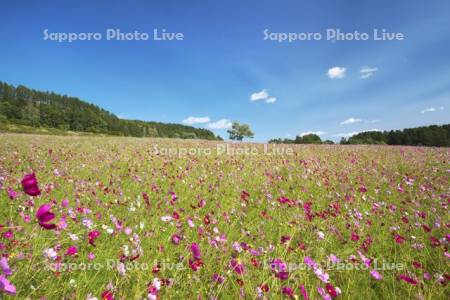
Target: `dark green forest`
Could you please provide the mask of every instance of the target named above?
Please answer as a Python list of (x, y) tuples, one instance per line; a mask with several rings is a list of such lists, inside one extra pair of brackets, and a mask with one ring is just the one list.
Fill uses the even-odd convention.
[(347, 139), (342, 139), (340, 144), (377, 144), (400, 145), (427, 146), (435, 146), (450, 147), (450, 124), (439, 126), (435, 125), (413, 128), (409, 128), (401, 130), (363, 132), (355, 135)]
[[(382, 131), (374, 131), (362, 132), (347, 139), (342, 137), (340, 144), (376, 144), (399, 145), (428, 146), (433, 146), (450, 147), (450, 124), (439, 126), (435, 125), (413, 128), (409, 128), (401, 130)], [(328, 140), (322, 141), (319, 136), (313, 134), (309, 134), (304, 136), (298, 136), (294, 139), (273, 139), (268, 142), (270, 143), (301, 144), (332, 144), (333, 142)]]
[(102, 134), (122, 136), (202, 139), (214, 140), (218, 138), (210, 130), (177, 124), (172, 124), (134, 120), (125, 120), (95, 105), (88, 103), (77, 98), (50, 92), (37, 91), (21, 85), (16, 87), (0, 81), (0, 124), (7, 123), (34, 127), (55, 128), (65, 131), (88, 132)]

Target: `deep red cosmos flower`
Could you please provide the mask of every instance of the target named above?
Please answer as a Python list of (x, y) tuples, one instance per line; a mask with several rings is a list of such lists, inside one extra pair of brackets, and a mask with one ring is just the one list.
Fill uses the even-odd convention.
[(21, 182), (22, 184), (23, 189), (25, 193), (31, 196), (37, 196), (41, 194), (41, 192), (38, 186), (38, 183), (36, 177), (34, 173), (30, 174), (28, 174), (24, 176)]
[(51, 212), (51, 208), (50, 204), (44, 204), (42, 205), (41, 205), (36, 214), (36, 218), (38, 219), (39, 225), (45, 229), (54, 229), (56, 228), (56, 224), (50, 223), (49, 222), (55, 218), (55, 214)]

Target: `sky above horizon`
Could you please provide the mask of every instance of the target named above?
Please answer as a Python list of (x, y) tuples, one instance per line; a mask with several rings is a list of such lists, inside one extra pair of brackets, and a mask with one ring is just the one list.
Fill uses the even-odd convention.
[[(255, 141), (263, 142), (273, 138), (293, 138), (297, 135), (313, 132), (325, 139), (338, 140), (360, 131), (400, 129), (425, 125), (450, 123), (450, 1), (386, 1), (323, 1), (170, 1), (28, 1), (21, 0), (2, 3), (0, 23), (0, 81), (70, 95), (95, 104), (123, 118), (186, 124), (209, 129), (226, 139), (231, 120), (249, 124), (255, 133)], [(61, 42), (45, 38), (44, 29), (49, 33), (102, 33), (101, 40)], [(149, 40), (106, 40), (106, 29), (119, 29), (122, 33), (138, 31), (149, 34)], [(276, 41), (277, 33), (309, 33), (322, 34), (319, 40)], [(326, 36), (327, 29), (350, 33), (368, 33), (368, 40), (337, 40)], [(184, 40), (153, 41), (153, 29), (184, 34)], [(404, 34), (404, 40), (373, 40), (374, 29)], [(265, 32), (273, 34), (266, 40)]]

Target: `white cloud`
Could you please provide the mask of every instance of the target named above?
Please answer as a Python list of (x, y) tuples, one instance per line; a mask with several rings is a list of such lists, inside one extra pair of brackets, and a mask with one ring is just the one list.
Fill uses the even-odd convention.
[(438, 109), (440, 110), (444, 110), (444, 107), (442, 106), (437, 109), (434, 107), (430, 107), (425, 109), (420, 112), (420, 113), (425, 114), (423, 113), (434, 112), (438, 110)]
[(210, 118), (208, 117), (197, 117), (189, 116), (189, 117), (183, 120), (182, 123), (187, 125), (191, 125), (203, 123), (207, 123), (210, 122)]
[(261, 90), (261, 91), (251, 94), (250, 99), (253, 102), (262, 100), (267, 103), (272, 103), (276, 102), (277, 98), (269, 95), (269, 94), (266, 89)]
[(346, 69), (347, 68), (341, 67), (335, 66), (337, 67), (333, 67), (328, 70), (327, 74), (330, 79), (340, 79), (344, 77), (345, 77)]
[(379, 129), (368, 129), (370, 130), (356, 131), (345, 133), (339, 133), (332, 136), (334, 137), (341, 137), (348, 138), (352, 136), (363, 132), (380, 131)]
[(354, 132), (343, 133), (339, 133), (332, 136), (334, 137), (343, 137), (347, 138), (357, 134), (361, 132), (358, 131), (352, 131)]
[(376, 72), (378, 71), (378, 68), (376, 67), (372, 68), (368, 67), (362, 67), (360, 71), (361, 77), (362, 79), (366, 79), (370, 77)]
[(250, 99), (251, 101), (266, 100), (269, 96), (268, 92), (264, 88), (264, 90), (251, 94)]
[(349, 118), (345, 120), (340, 123), (342, 125), (351, 124), (355, 123), (362, 122), (362, 120), (358, 118)]
[(231, 128), (232, 124), (232, 123), (230, 120), (226, 119), (220, 119), (222, 120), (217, 120), (219, 121), (209, 123), (208, 126), (211, 129), (227, 129)]
[(306, 135), (313, 134), (320, 136), (325, 134), (327, 132), (319, 131), (306, 131), (308, 132), (303, 132), (299, 135), (302, 137)]
[(421, 111), (422, 114), (429, 112), (435, 112), (436, 110), (436, 108), (432, 107), (428, 108), (427, 108)]

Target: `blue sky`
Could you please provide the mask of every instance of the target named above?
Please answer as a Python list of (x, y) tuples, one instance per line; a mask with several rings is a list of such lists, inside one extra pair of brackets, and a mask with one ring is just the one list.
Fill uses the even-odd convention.
[[(23, 84), (35, 89), (53, 91), (77, 97), (100, 106), (124, 118), (180, 123), (184, 121), (195, 126), (209, 128), (223, 137), (227, 136), (225, 127), (234, 120), (250, 124), (255, 133), (255, 141), (264, 141), (276, 137), (290, 137), (307, 132), (319, 132), (322, 138), (335, 140), (355, 132), (374, 129), (398, 129), (423, 125), (450, 123), (450, 2), (446, 0), (426, 1), (352, 1), (319, 0), (311, 1), (119, 1), (19, 1), (4, 2), (1, 7), (0, 30), (0, 80), (13, 84)], [(104, 35), (107, 28), (117, 28), (124, 32), (136, 31), (151, 33), (148, 41), (114, 41), (110, 40), (62, 42), (44, 40), (44, 31), (64, 33), (99, 32)], [(398, 41), (328, 41), (324, 33), (328, 28), (351, 32), (357, 31), (372, 34), (374, 28), (403, 33), (406, 39)], [(270, 32), (320, 32), (323, 40), (283, 42), (264, 40), (264, 29)], [(152, 34), (155, 29), (184, 33), (184, 41), (153, 41)]]

